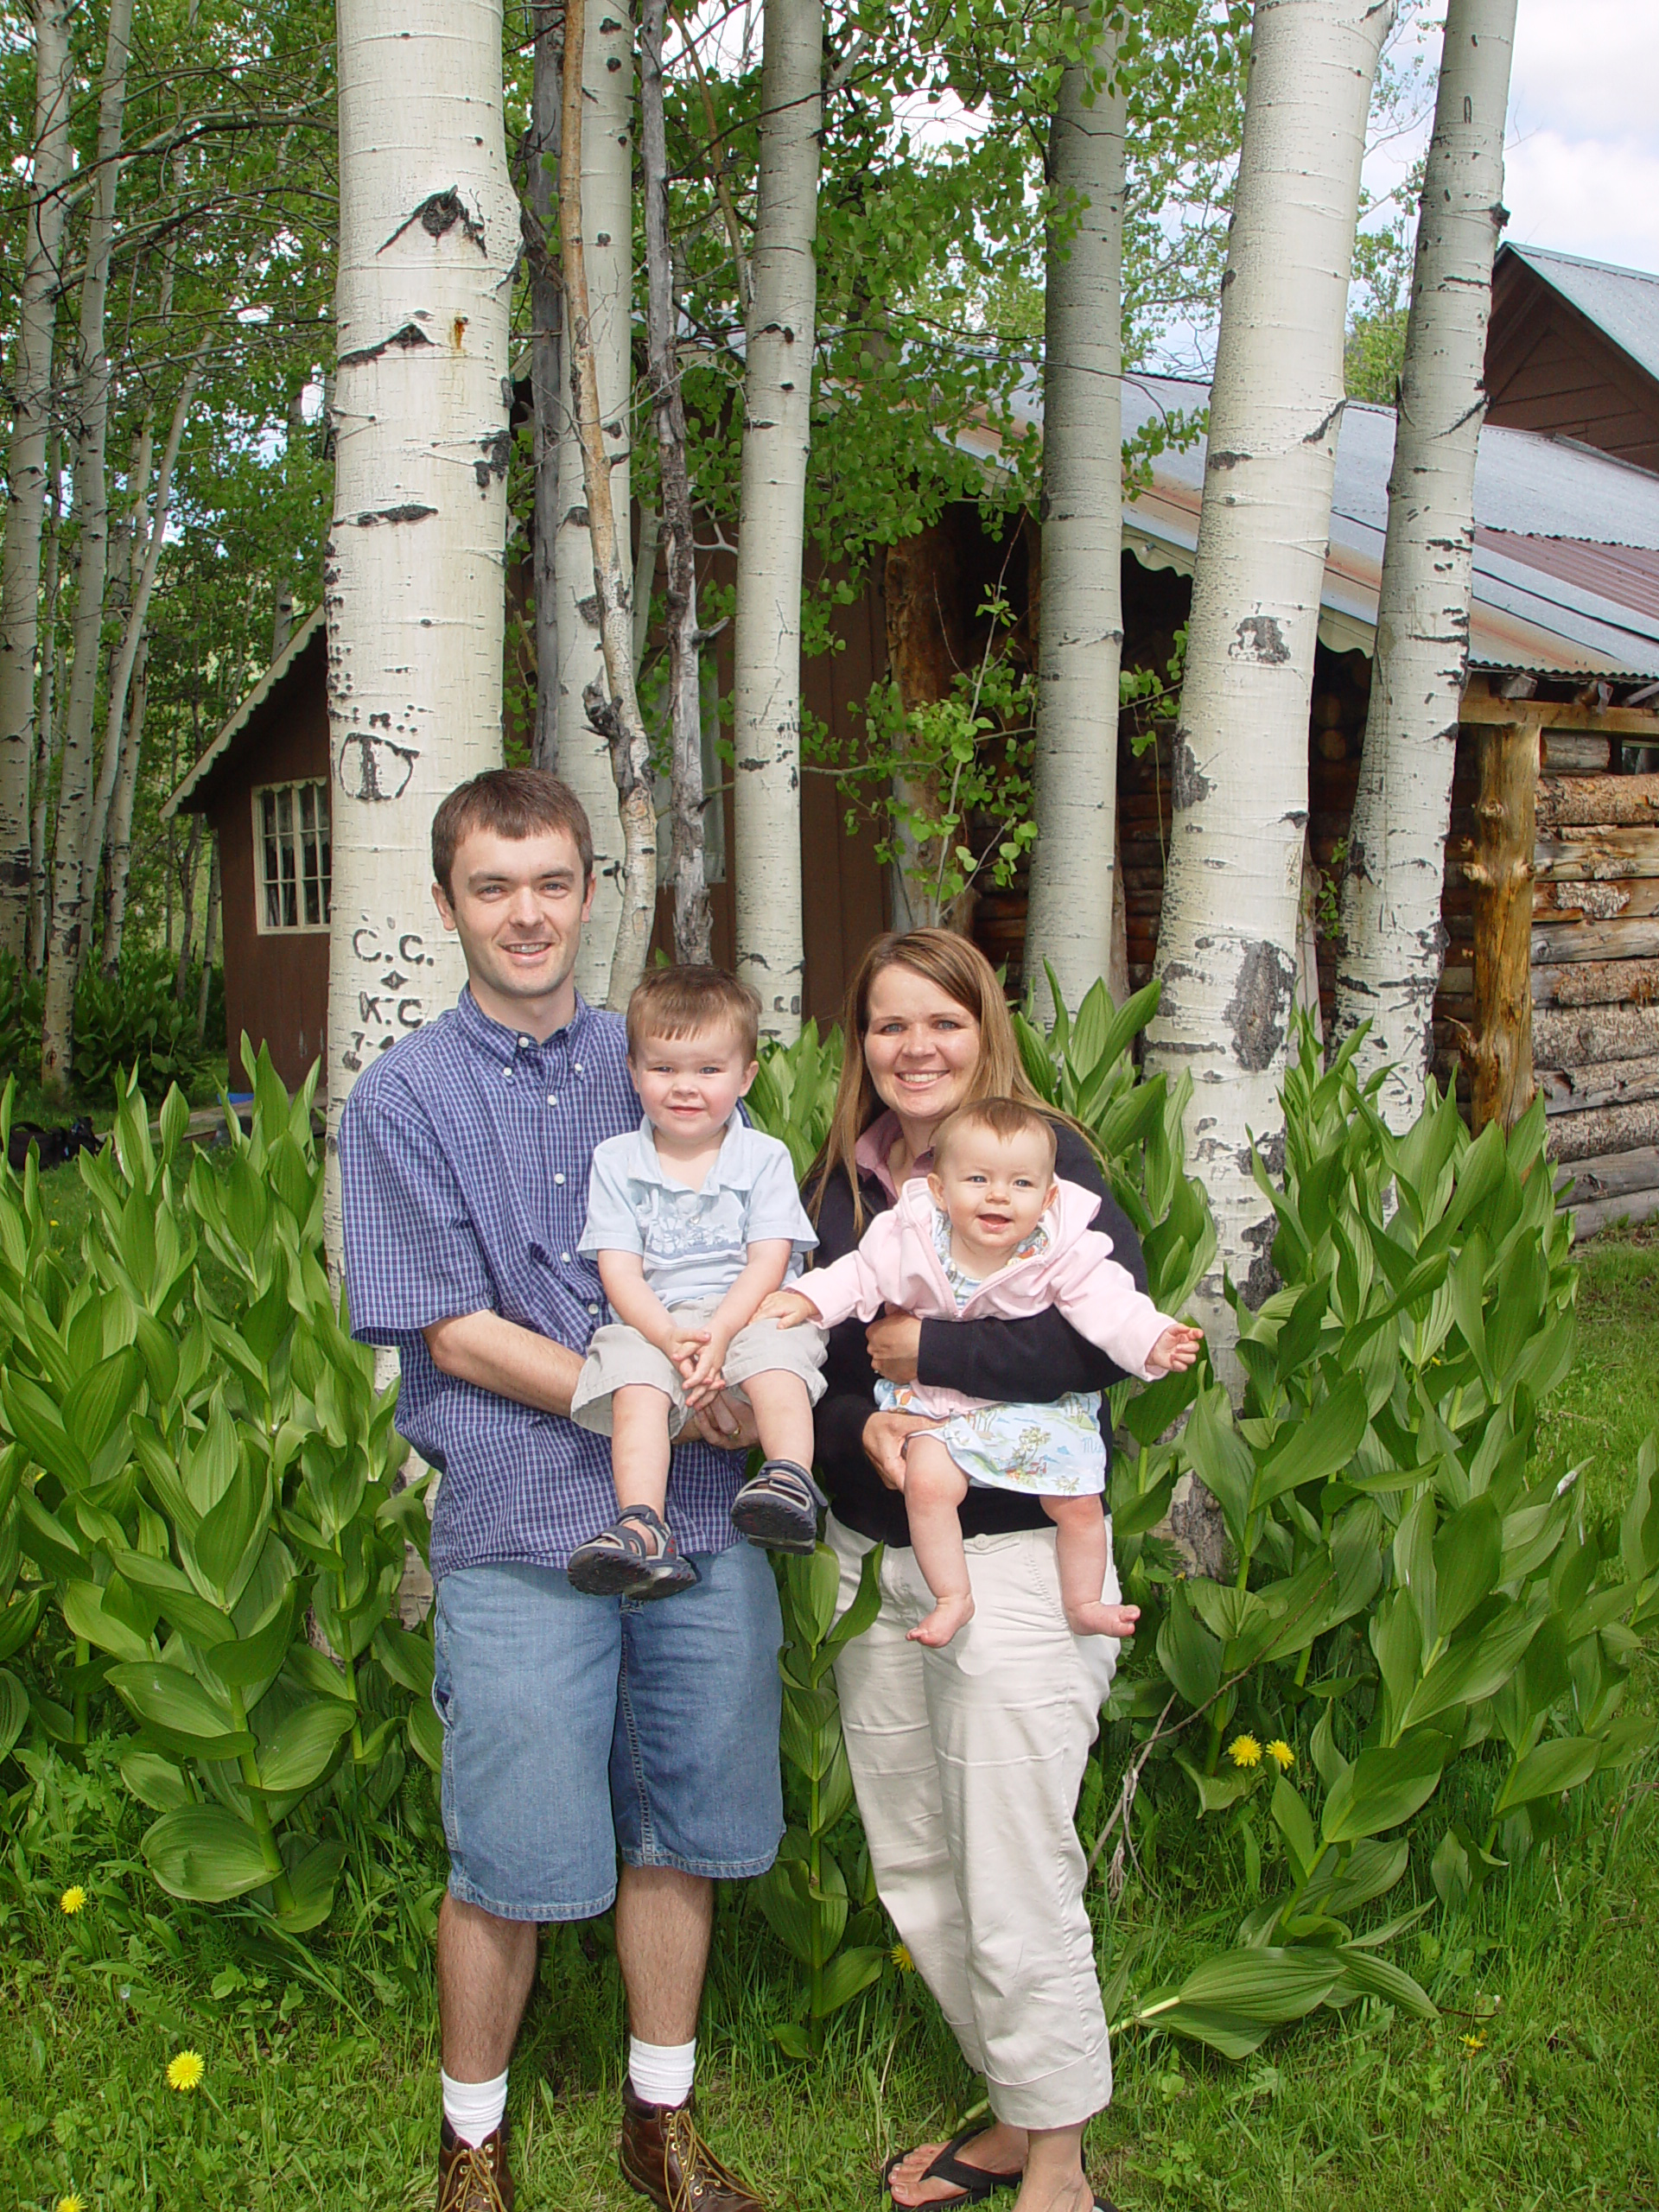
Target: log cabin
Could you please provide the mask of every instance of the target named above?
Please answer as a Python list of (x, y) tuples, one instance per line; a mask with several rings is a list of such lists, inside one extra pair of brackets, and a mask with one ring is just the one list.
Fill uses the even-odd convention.
[[(1458, 748), (1443, 910), (1447, 955), (1434, 1012), (1438, 1073), (1483, 1114), (1475, 1048), (1502, 1003), (1507, 1086), (1497, 1110), (1512, 1115), (1536, 1087), (1544, 1094), (1552, 1153), (1572, 1179), (1582, 1234), (1618, 1217), (1659, 1215), (1659, 473), (1621, 451), (1596, 449), (1581, 413), (1568, 426), (1489, 421), (1478, 462), (1469, 673)], [(327, 990), (328, 743), (320, 612), (305, 622), (168, 802), (169, 810), (205, 812), (220, 838), (229, 1032), (264, 1039), (290, 1084), (321, 1052)], [(906, 708), (938, 699), (982, 649), (986, 593), (998, 588), (1014, 618), (998, 649), (1032, 665), (1040, 606), (1039, 535), (1028, 518), (993, 536), (976, 505), (964, 502), (877, 563), (836, 618), (836, 649), (804, 664), (804, 708), (837, 747), (855, 745), (860, 704), (877, 681), (896, 681)], [(1157, 454), (1124, 516), (1125, 667), (1147, 671), (1154, 693), (1119, 715), (1119, 837), (1128, 979), (1139, 986), (1153, 970), (1170, 820), (1169, 702), (1155, 696), (1189, 607), (1204, 471), (1203, 436), (1176, 437)], [(1308, 735), (1311, 856), (1323, 875), (1306, 988), (1329, 1014), (1335, 981), (1334, 912), (1368, 703), (1394, 430), (1391, 410), (1352, 404), (1341, 432)], [(827, 1023), (863, 943), (904, 912), (903, 887), (878, 861), (874, 829), (854, 822), (832, 772), (820, 766), (803, 776), (802, 836), (806, 911), (805, 1011)], [(1020, 989), (1025, 930), (1024, 882), (982, 893), (957, 918)], [(1124, 379), (1125, 435), (1202, 419), (1204, 385), (1135, 374)], [(717, 958), (733, 957), (730, 791), (724, 792), (709, 842)], [(1519, 276), (1501, 285), (1494, 345), (1507, 360), (1538, 301)], [(1498, 863), (1530, 894), (1530, 933), (1482, 887)], [(995, 470), (995, 437), (970, 427), (963, 439)], [(716, 648), (719, 688), (730, 689), (729, 630)]]

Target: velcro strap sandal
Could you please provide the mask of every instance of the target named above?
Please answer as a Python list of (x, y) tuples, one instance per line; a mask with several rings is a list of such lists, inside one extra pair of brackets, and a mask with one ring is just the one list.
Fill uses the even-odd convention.
[(578, 1548), (570, 1556), (565, 1571), (572, 1587), (584, 1593), (647, 1601), (671, 1596), (697, 1584), (702, 1578), (693, 1561), (678, 1553), (675, 1541), (663, 1519), (648, 1505), (626, 1507), (610, 1527)]
[(732, 1525), (753, 1544), (789, 1554), (808, 1556), (815, 1550), (817, 1540), (817, 1515), (827, 1508), (828, 1500), (808, 1469), (789, 1460), (774, 1459), (766, 1461), (758, 1474), (738, 1491), (731, 1510)]

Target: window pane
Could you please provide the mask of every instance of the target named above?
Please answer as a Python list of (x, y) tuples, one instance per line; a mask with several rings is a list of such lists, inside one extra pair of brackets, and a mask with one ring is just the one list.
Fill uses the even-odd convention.
[(322, 899), (322, 918), (326, 924), (331, 918), (332, 844), (330, 798), (327, 785), (321, 783), (315, 785), (319, 830), (320, 868)]
[(268, 790), (260, 794), (262, 860), (262, 884), (265, 926), (270, 929), (280, 926), (281, 912), (278, 879), (279, 873), (276, 830), (276, 803), (274, 791)]

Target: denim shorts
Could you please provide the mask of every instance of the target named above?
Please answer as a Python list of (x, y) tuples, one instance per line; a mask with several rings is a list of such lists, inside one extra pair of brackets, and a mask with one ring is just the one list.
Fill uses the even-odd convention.
[(434, 1701), (443, 1728), (442, 1799), (453, 1896), (503, 1919), (553, 1923), (595, 1916), (615, 1898), (618, 1859), (725, 1880), (758, 1877), (772, 1863), (784, 1829), (779, 1762), (780, 1618), (772, 1567), (765, 1552), (742, 1544), (695, 1558), (703, 1580), (680, 1595), (645, 1605), (573, 1592), (563, 1570), (509, 1562), (455, 1570), (437, 1583)]

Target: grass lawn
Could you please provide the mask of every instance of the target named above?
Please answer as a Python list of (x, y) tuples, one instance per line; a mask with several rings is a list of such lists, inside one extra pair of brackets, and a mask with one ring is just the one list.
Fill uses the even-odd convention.
[[(134, 1847), (142, 1827), (97, 1747), (84, 1777), (60, 1769), (48, 1790), (9, 1762), (10, 1836), (0, 1819), (0, 2208), (411, 2208), (431, 2203), (437, 2111), (435, 2020), (425, 1939), (444, 1866), (430, 1784), (417, 1773), (372, 1856), (370, 1883), (343, 1891), (329, 1940), (315, 1950), (332, 1993), (299, 1956), (249, 1949), (226, 1916), (174, 1907), (144, 1879)], [(1584, 1797), (1567, 1835), (1464, 1916), (1433, 1909), (1395, 1948), (1443, 2008), (1438, 2022), (1417, 2023), (1374, 2003), (1281, 2033), (1242, 2065), (1129, 2033), (1116, 2040), (1117, 2097), (1089, 2141), (1094, 2177), (1125, 2209), (1192, 2207), (1233, 2212), (1533, 2212), (1541, 2207), (1659, 2208), (1659, 1762), (1651, 1758)], [(979, 2098), (917, 1978), (896, 1968), (836, 2023), (823, 2063), (803, 2069), (777, 2053), (770, 2024), (802, 2012), (798, 1985), (746, 1895), (723, 1895), (702, 2033), (702, 2108), (717, 2148), (764, 2185), (779, 2212), (830, 2212), (878, 2204), (881, 2160), (912, 2140), (945, 2133)], [(603, 1922), (551, 1936), (512, 2077), (523, 2212), (589, 2212), (639, 2203), (616, 2176), (613, 2145), (623, 2026), (619, 1980)], [(1659, 1418), (1659, 1238), (1608, 1238), (1584, 1254), (1580, 1363), (1552, 1408), (1548, 1449), (1586, 1465), (1592, 1508)], [(1113, 1907), (1096, 1884), (1103, 1968), (1140, 1938), (1142, 1985), (1230, 1937), (1249, 1900), (1221, 1847), (1185, 1854), (1173, 1837)], [(188, 2048), (206, 2061), (199, 2089), (168, 2088), (168, 2059)], [(51, 1207), (67, 1229), (79, 1193), (72, 1172), (51, 1179)], [(90, 1892), (82, 1912), (59, 1909), (69, 1883)], [(1418, 1902), (1433, 1900), (1423, 1866), (1413, 1866)], [(1636, 1694), (1650, 1708), (1656, 1684), (1649, 1666)]]

